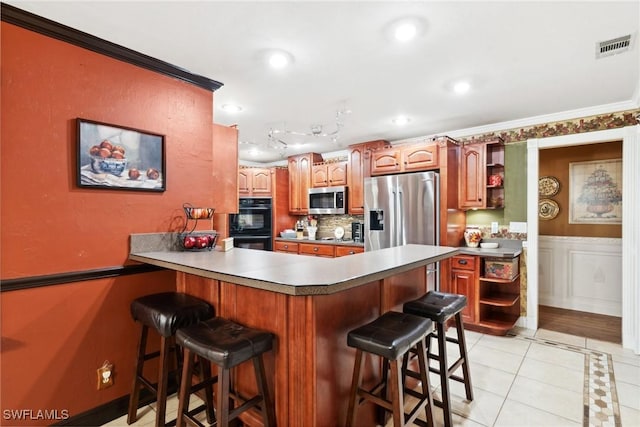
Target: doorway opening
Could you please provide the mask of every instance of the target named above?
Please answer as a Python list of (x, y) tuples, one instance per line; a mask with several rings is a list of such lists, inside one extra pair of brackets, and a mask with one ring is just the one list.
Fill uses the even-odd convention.
[[(607, 341), (621, 344), (622, 286), (622, 207), (620, 202), (622, 186), (622, 140), (590, 144), (548, 148), (539, 152), (539, 201), (541, 208), (538, 222), (539, 238), (539, 328), (552, 330), (590, 338), (603, 337)], [(597, 204), (606, 203), (609, 208), (606, 213), (591, 213), (590, 199)], [(546, 204), (556, 208), (552, 211), (541, 210)]]

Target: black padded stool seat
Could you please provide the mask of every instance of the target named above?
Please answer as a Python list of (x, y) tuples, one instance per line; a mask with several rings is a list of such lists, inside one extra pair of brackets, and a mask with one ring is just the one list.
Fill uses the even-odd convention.
[[(425, 317), (436, 323), (436, 332), (431, 333), (427, 339), (436, 338), (438, 343), (438, 354), (427, 351), (428, 359), (438, 361), (438, 368), (429, 366), (430, 371), (440, 375), (442, 401), (434, 400), (435, 405), (443, 408), (444, 421), (445, 427), (451, 427), (453, 423), (451, 413), (451, 403), (448, 379), (451, 379), (464, 384), (466, 396), (469, 401), (473, 401), (473, 393), (469, 369), (469, 365), (461, 313), (467, 304), (467, 297), (463, 295), (432, 291), (415, 300), (403, 304), (403, 312)], [(448, 365), (446, 342), (451, 342), (458, 345), (460, 356), (455, 362)], [(446, 335), (446, 323), (452, 316), (455, 320), (456, 330), (456, 337), (450, 337)], [(417, 374), (406, 370), (405, 374), (416, 378)], [(462, 376), (453, 373), (462, 366)]]
[(444, 322), (449, 318), (457, 313), (461, 312), (463, 308), (467, 306), (467, 297), (462, 295), (432, 291), (417, 299), (403, 304), (403, 312), (425, 317), (430, 319), (435, 322)]
[(156, 329), (161, 336), (168, 337), (174, 335), (178, 328), (185, 327), (213, 317), (214, 313), (213, 307), (205, 301), (186, 294), (174, 292), (167, 292), (144, 296), (136, 299), (131, 304), (131, 313), (134, 320), (138, 321), (147, 326)]
[(391, 311), (384, 314), (375, 320), (369, 323), (349, 332), (347, 342), (348, 346), (360, 349), (367, 352), (372, 353), (391, 360), (396, 359), (405, 353), (421, 339), (425, 337), (430, 330), (431, 324), (429, 320), (422, 317)]
[[(348, 346), (356, 348), (356, 355), (346, 426), (356, 426), (357, 407), (367, 400), (392, 413), (394, 427), (405, 426), (414, 422), (422, 409), (425, 409), (428, 425), (433, 426), (432, 407), (432, 399), (427, 370), (424, 342), (432, 327), (431, 320), (414, 315), (390, 311), (382, 315), (375, 320), (348, 333), (347, 342)], [(402, 377), (402, 359), (414, 346), (418, 355), (422, 393), (415, 392), (411, 394), (419, 399), (409, 414), (404, 414), (404, 381)], [(361, 388), (363, 359), (365, 352), (383, 357), (382, 380), (370, 390)], [(380, 424), (385, 424), (383, 419)]]
[[(169, 373), (169, 354), (171, 350), (175, 350), (178, 368), (181, 364), (180, 356), (175, 347), (175, 333), (178, 328), (188, 326), (203, 320), (211, 318), (214, 314), (214, 308), (204, 300), (186, 294), (175, 292), (167, 292), (143, 296), (132, 301), (130, 308), (133, 319), (140, 325), (140, 338), (136, 357), (134, 378), (130, 396), (127, 423), (131, 424), (136, 421), (141, 386), (145, 387), (155, 395), (157, 400), (156, 421), (156, 426), (165, 426), (166, 399)], [(157, 385), (153, 383), (143, 376), (143, 369), (145, 361), (160, 357)], [(156, 330), (160, 336), (160, 352), (145, 353), (149, 328)], [(180, 370), (176, 371), (178, 383)], [(212, 402), (207, 402), (211, 404), (211, 414), (213, 413)]]
[[(218, 383), (218, 390), (216, 394), (216, 408), (217, 426), (226, 426), (243, 412), (257, 405), (261, 406), (264, 427), (275, 426), (275, 411), (274, 402), (268, 390), (263, 359), (263, 354), (273, 348), (273, 333), (246, 327), (227, 319), (217, 317), (178, 330), (176, 334), (177, 343), (184, 348), (183, 382), (180, 387), (177, 427), (183, 426), (185, 419), (197, 424), (191, 415), (184, 409), (189, 407), (190, 393), (204, 386)], [(230, 369), (252, 359), (259, 393), (251, 399), (242, 399), (234, 392), (230, 379)], [(203, 382), (189, 390), (191, 371), (196, 355), (202, 365), (210, 361), (218, 366), (218, 375), (214, 377), (204, 378)], [(242, 404), (237, 409), (230, 408), (230, 397)]]

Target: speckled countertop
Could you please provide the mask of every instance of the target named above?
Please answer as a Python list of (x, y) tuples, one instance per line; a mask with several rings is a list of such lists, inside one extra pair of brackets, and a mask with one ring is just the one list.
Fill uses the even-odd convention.
[(284, 253), (238, 248), (225, 252), (215, 251), (193, 252), (163, 251), (130, 253), (129, 259), (200, 276), (291, 295), (316, 295), (331, 294), (358, 286), (448, 258), (459, 253), (458, 248), (439, 246), (407, 245), (401, 247), (391, 248), (357, 254), (346, 257), (332, 258), (310, 257)]
[(492, 243), (490, 242), (498, 243), (499, 247), (495, 249), (484, 249), (479, 247), (475, 248), (465, 247), (459, 247), (460, 254), (471, 255), (486, 257), (490, 257), (513, 258), (520, 255), (522, 252), (522, 241), (509, 239), (483, 239), (482, 242)]

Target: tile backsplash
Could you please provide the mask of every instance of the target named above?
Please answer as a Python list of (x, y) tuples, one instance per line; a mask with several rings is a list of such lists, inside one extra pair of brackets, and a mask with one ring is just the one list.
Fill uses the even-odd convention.
[[(316, 238), (318, 239), (334, 237), (334, 230), (339, 226), (343, 227), (345, 232), (344, 238), (345, 240), (352, 239), (351, 232), (351, 223), (359, 221), (364, 222), (364, 216), (360, 215), (317, 215), (316, 218), (318, 222), (318, 228)], [(304, 217), (300, 217), (300, 219), (308, 219), (305, 215)]]

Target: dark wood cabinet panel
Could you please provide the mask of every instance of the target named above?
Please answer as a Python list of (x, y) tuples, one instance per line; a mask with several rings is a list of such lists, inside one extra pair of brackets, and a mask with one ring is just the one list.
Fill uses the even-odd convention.
[(459, 209), (495, 209), (504, 207), (504, 189), (503, 185), (504, 175), (504, 146), (500, 138), (486, 142), (470, 144), (463, 146), (460, 152), (459, 186)]
[(241, 197), (267, 197), (272, 195), (272, 179), (273, 171), (266, 168), (241, 168), (238, 172), (238, 192)]
[(336, 162), (330, 163), (313, 165), (313, 178), (312, 183), (313, 187), (326, 187), (347, 185), (347, 162)]
[(348, 197), (348, 210), (350, 214), (364, 214), (364, 179), (371, 176), (371, 159), (373, 150), (382, 149), (389, 146), (388, 140), (376, 140), (349, 146), (349, 157), (347, 173)]
[(477, 295), (479, 272), (479, 260), (474, 256), (457, 256), (452, 257), (451, 276), (451, 292), (467, 296), (467, 305), (462, 312), (462, 317), (465, 324), (470, 323), (476, 323), (477, 319), (477, 310), (478, 302)]
[(298, 215), (306, 215), (308, 212), (308, 189), (312, 187), (313, 164), (322, 162), (322, 155), (315, 153), (309, 153), (290, 157), (288, 160), (289, 178), (289, 209), (291, 214)]
[(430, 145), (415, 147), (410, 147), (402, 150), (403, 166), (405, 171), (421, 171), (436, 168), (439, 166), (438, 158), (439, 148), (435, 143)]

